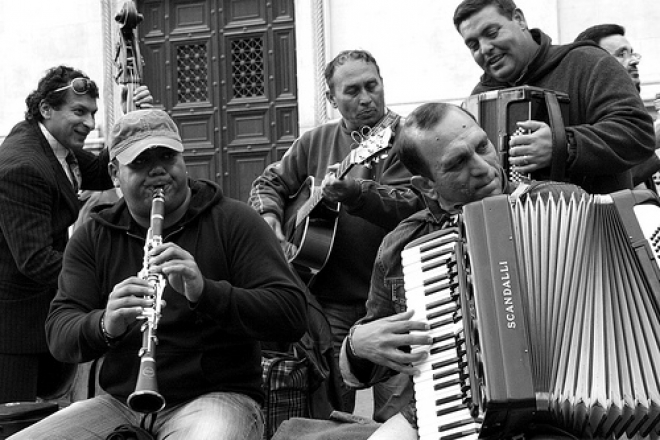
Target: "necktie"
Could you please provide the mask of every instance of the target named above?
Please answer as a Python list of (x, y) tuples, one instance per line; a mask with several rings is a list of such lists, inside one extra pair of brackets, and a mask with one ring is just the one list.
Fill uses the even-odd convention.
[(79, 190), (81, 182), (81, 175), (77, 159), (73, 152), (69, 151), (66, 157), (66, 161), (69, 167), (70, 174), (70, 178), (73, 186), (74, 192), (77, 194)]

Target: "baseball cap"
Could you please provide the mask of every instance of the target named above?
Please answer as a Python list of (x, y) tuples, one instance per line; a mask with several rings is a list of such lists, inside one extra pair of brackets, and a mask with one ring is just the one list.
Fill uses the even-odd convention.
[(185, 150), (176, 124), (165, 111), (157, 109), (143, 109), (129, 112), (121, 117), (113, 126), (109, 153), (111, 161), (116, 158), (123, 165), (129, 164), (141, 153), (149, 148), (160, 147), (166, 147), (181, 153)]

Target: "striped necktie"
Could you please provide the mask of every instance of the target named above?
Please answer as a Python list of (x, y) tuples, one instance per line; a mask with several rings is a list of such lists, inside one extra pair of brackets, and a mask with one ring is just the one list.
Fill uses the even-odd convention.
[(69, 167), (70, 175), (70, 179), (75, 193), (78, 194), (79, 189), (81, 184), (81, 175), (77, 159), (73, 152), (69, 151), (66, 157), (66, 161)]

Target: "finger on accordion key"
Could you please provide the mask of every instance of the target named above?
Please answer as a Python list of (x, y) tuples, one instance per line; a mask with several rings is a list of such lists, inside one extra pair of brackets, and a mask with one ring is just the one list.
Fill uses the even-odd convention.
[(457, 310), (455, 305), (449, 302), (441, 303), (437, 301), (438, 306), (430, 310), (426, 309), (422, 304), (413, 300), (407, 303), (407, 308), (413, 310), (414, 314), (411, 318), (412, 321), (418, 321), (428, 323), (428, 329), (424, 332), (433, 337), (442, 336), (454, 330), (454, 316)]
[[(430, 331), (424, 332), (426, 334), (431, 336), (435, 340), (439, 341), (448, 340), (447, 344), (448, 343), (452, 343), (452, 338), (462, 329), (461, 325), (452, 322), (440, 328), (435, 328)], [(420, 351), (428, 351), (430, 355), (438, 351), (434, 349), (433, 345), (421, 345), (416, 346), (412, 346), (410, 351), (414, 353)], [(454, 356), (456, 353), (454, 350)]]
[(451, 352), (447, 351), (447, 352), (434, 353), (424, 360), (425, 361), (416, 367), (419, 369), (419, 382), (425, 378), (424, 374), (433, 375), (437, 372), (440, 373), (447, 370), (455, 369), (460, 369), (459, 360), (455, 352)]
[(428, 370), (434, 370), (436, 369), (441, 370), (454, 367), (462, 367), (461, 363), (462, 361), (460, 349), (454, 349), (456, 350), (438, 351), (429, 352), (429, 356), (421, 362), (419, 367), (421, 372)]

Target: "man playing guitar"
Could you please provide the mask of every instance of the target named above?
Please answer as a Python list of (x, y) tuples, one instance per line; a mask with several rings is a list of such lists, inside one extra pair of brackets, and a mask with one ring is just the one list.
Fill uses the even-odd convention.
[[(310, 192), (310, 197), (320, 194), (320, 204), (327, 208), (321, 217), (336, 216), (331, 219), (320, 219), (330, 226), (330, 251), (320, 268), (306, 267), (290, 257), (291, 262), (302, 273), (311, 272), (310, 290), (320, 302), (332, 327), (337, 357), (343, 339), (354, 322), (365, 314), (365, 306), (373, 264), (381, 239), (403, 219), (424, 207), (423, 201), (414, 194), (409, 183), (411, 175), (400, 162), (395, 148), (387, 152), (399, 129), (399, 116), (385, 107), (383, 82), (377, 62), (370, 53), (359, 49), (339, 53), (326, 67), (327, 99), (341, 113), (342, 119), (313, 128), (296, 140), (280, 161), (270, 165), (253, 183), (249, 202), (272, 228), (286, 250), (300, 245), (291, 242), (286, 213), (293, 200), (311, 180), (322, 183)], [(376, 393), (374, 419), (383, 420), (390, 416), (379, 412), (389, 394)], [(343, 393), (343, 411), (353, 412), (355, 400), (354, 390), (344, 389)], [(385, 150), (388, 156), (371, 164)], [(366, 161), (372, 166), (360, 165)], [(319, 223), (310, 220), (310, 225)]]

